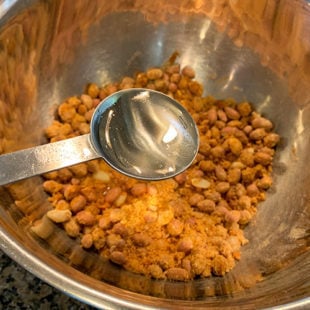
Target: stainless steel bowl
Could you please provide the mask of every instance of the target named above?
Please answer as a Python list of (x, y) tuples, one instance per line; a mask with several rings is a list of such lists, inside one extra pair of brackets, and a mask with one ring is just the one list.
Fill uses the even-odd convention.
[(38, 239), (30, 231), (31, 224), (51, 208), (41, 187), (42, 179), (38, 177), (0, 188), (0, 245), (5, 252), (24, 267), (50, 284), (70, 295), (100, 308), (169, 309), (215, 308), (244, 309), (276, 307), (283, 309), (310, 307), (309, 255), (310, 170), (308, 166), (310, 150), (310, 7), (306, 1), (248, 1), (236, 0), (211, 1), (159, 0), (115, 1), (95, 0), (90, 1), (44, 0), (11, 1), (3, 0), (0, 9), (0, 153), (44, 143), (43, 128), (51, 122), (56, 105), (68, 96), (79, 94), (87, 82), (105, 83), (161, 63), (177, 50), (180, 54), (180, 63), (192, 65), (197, 73), (197, 79), (204, 82), (205, 93), (220, 98), (232, 97), (238, 100), (250, 100), (258, 111), (272, 119), (282, 138), (274, 165), (275, 184), (268, 194), (268, 199), (260, 205), (255, 221), (246, 228), (246, 236), (251, 242), (242, 249), (242, 258), (233, 271), (224, 277), (217, 277), (182, 283), (153, 280), (121, 270), (104, 260), (83, 250), (60, 229), (55, 227), (52, 235), (45, 240)]

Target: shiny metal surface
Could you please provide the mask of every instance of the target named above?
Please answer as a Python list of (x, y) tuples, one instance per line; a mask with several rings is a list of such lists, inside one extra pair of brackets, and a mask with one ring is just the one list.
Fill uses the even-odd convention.
[(169, 97), (158, 92), (142, 89), (128, 89), (116, 93), (103, 100), (95, 110), (91, 125), (91, 133), (77, 137), (6, 154), (0, 156), (0, 186), (76, 164), (101, 157), (114, 168), (118, 171), (129, 176), (146, 180), (159, 180), (172, 177), (184, 171), (193, 161), (198, 151), (199, 141), (198, 130), (193, 120), (187, 111), (179, 104)]
[(209, 308), (244, 309), (270, 308), (281, 309), (305, 309), (310, 307), (310, 253), (309, 249), (310, 189), (308, 162), (310, 150), (310, 39), (308, 33), (310, 25), (310, 6), (304, 1), (283, 0), (279, 1), (155, 1), (69, 1), (59, 0), (49, 1), (16, 1), (0, 19), (0, 149), (4, 153), (44, 143), (43, 130), (52, 120), (55, 106), (68, 96), (81, 93), (86, 83), (92, 81), (103, 84), (162, 63), (177, 49), (181, 65), (191, 64), (196, 71), (197, 80), (204, 81), (204, 93), (220, 98), (232, 97), (237, 100), (249, 100), (264, 115), (272, 120), (281, 138), (273, 171), (275, 182), (265, 202), (260, 205), (254, 222), (246, 228), (246, 236), (250, 241), (242, 250), (242, 257), (234, 270), (223, 278), (211, 278), (183, 283), (156, 281), (118, 269), (108, 262), (83, 250), (57, 227), (48, 239), (39, 240), (30, 233), (29, 227), (50, 208), (38, 177), (0, 188), (0, 247), (23, 266), (49, 283), (65, 292), (99, 308), (108, 309), (202, 309)]
[(0, 185), (4, 185), (55, 170), (97, 158), (100, 156), (93, 148), (90, 142), (90, 135), (88, 134), (66, 140), (60, 141), (54, 143), (46, 144), (6, 154), (0, 156), (0, 165), (2, 168), (0, 172)]
[(197, 127), (191, 116), (181, 105), (171, 98), (158, 92), (144, 89), (131, 89), (117, 92), (109, 97), (95, 110), (91, 125), (91, 131), (92, 143), (97, 151), (113, 168), (122, 173), (135, 178), (147, 180), (158, 180), (172, 177), (184, 171), (193, 161), (198, 151), (199, 143), (199, 136)]

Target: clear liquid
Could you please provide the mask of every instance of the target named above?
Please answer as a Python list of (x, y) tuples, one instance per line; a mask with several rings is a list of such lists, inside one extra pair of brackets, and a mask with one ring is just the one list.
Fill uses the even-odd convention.
[(153, 98), (153, 93), (146, 91), (142, 91), (132, 98), (125, 98), (111, 106), (102, 116), (99, 123), (99, 138), (101, 151), (108, 163), (114, 167), (122, 170), (127, 174), (141, 178), (163, 178), (174, 175), (183, 170), (191, 163), (197, 152), (197, 130), (194, 123), (185, 110), (180, 110), (180, 106), (171, 103), (167, 104), (167, 97), (158, 96)]

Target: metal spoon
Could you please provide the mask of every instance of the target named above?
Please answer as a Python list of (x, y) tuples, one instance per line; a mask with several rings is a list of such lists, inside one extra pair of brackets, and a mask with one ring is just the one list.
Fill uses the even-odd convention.
[(159, 180), (172, 177), (184, 171), (193, 161), (198, 151), (199, 139), (198, 131), (195, 123), (187, 111), (178, 103), (168, 96), (156, 91), (144, 89), (129, 89), (117, 92), (103, 100), (97, 107), (93, 115), (90, 126), (90, 134), (6, 154), (0, 156), (0, 185), (2, 185), (90, 160), (102, 157), (108, 164), (120, 172), (131, 177), (147, 180)]

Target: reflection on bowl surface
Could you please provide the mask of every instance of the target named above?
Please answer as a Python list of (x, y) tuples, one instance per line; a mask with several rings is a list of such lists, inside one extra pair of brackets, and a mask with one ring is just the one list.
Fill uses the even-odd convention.
[(54, 117), (55, 106), (69, 96), (80, 94), (86, 83), (93, 82), (103, 85), (152, 66), (159, 66), (176, 50), (180, 53), (180, 65), (192, 64), (198, 81), (203, 81), (204, 92), (220, 99), (231, 97), (238, 101), (250, 101), (258, 112), (272, 120), (281, 138), (273, 169), (274, 184), (267, 194), (267, 200), (260, 205), (254, 221), (246, 228), (245, 235), (251, 242), (242, 249), (242, 259), (231, 272), (223, 277), (214, 277), (186, 282), (178, 282), (154, 280), (125, 271), (96, 255), (84, 250), (59, 227), (53, 227), (53, 233), (45, 240), (36, 238), (30, 231), (31, 224), (52, 208), (42, 187), (43, 180), (38, 177), (11, 185), (0, 189), (0, 225), (1, 247), (16, 261), (52, 285), (99, 308), (181, 308), (209, 307), (256, 308), (288, 304), (293, 307), (309, 305), (309, 258), (307, 230), (309, 226), (309, 169), (304, 168), (310, 148), (309, 141), (309, 56), (310, 43), (305, 31), (309, 25), (309, 7), (302, 1), (261, 2), (255, 4), (239, 1), (219, 3), (194, 1), (190, 4), (186, 1), (165, 2), (137, 1), (133, 2), (96, 0), (92, 1), (34, 1), (17, 1), (5, 11), (1, 11), (0, 30), (0, 65), (2, 69), (0, 88), (0, 152), (4, 153), (34, 145), (45, 143), (43, 131)]

